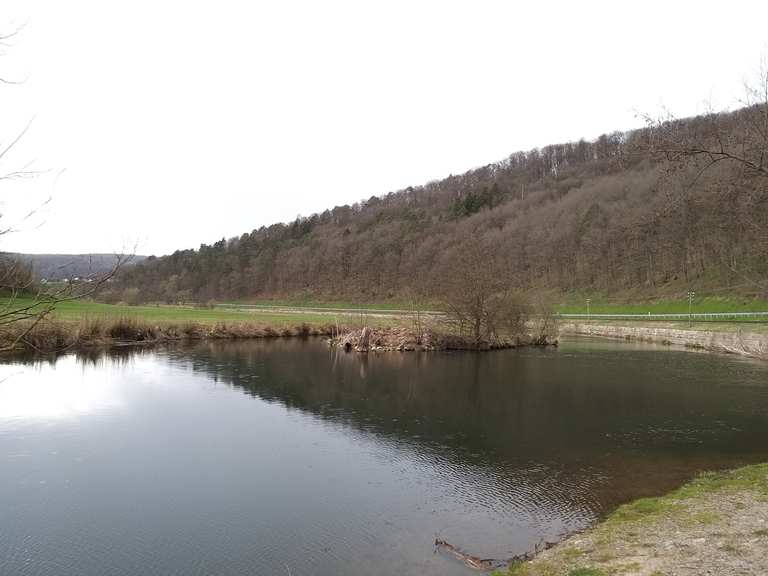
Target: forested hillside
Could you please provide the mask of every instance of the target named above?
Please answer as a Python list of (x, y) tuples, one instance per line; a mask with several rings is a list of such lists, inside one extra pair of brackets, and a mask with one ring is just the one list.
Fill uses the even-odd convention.
[[(581, 140), (513, 154), (501, 161), (437, 181), (342, 206), (287, 223), (262, 227), (244, 235), (147, 261), (125, 270), (104, 298), (108, 300), (177, 302), (281, 296), (338, 297), (365, 300), (434, 295), (457, 268), (488, 258), (509, 285), (522, 289), (593, 290), (605, 293), (641, 289), (649, 294), (666, 288), (705, 285), (714, 290), (730, 290), (745, 294), (764, 293), (768, 189), (763, 157), (767, 160), (768, 108), (763, 104), (732, 112), (651, 124), (641, 130), (603, 135), (593, 142)], [(361, 183), (361, 190), (375, 188), (375, 183)]]

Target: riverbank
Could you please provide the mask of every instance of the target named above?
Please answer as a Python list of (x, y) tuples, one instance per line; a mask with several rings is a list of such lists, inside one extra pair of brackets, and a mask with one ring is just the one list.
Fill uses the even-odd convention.
[(559, 329), (561, 336), (594, 336), (681, 346), (709, 351), (736, 354), (760, 358), (768, 358), (768, 333), (738, 327), (720, 328), (714, 330), (709, 327), (681, 328), (673, 324), (635, 324), (631, 325), (610, 323), (572, 322), (561, 322)]
[[(144, 305), (106, 304), (83, 299), (60, 302), (30, 333), (25, 333), (33, 321), (24, 319), (23, 310), (35, 310), (36, 300), (31, 296), (23, 295), (17, 297), (0, 299), (0, 305), (4, 310), (4, 322), (0, 322), (0, 350), (52, 352), (81, 347), (158, 343), (181, 340), (263, 338), (314, 335), (329, 336), (351, 326), (360, 326), (364, 320), (369, 325), (382, 326), (392, 325), (400, 321), (397, 317), (370, 317), (362, 315), (332, 315), (306, 311), (287, 312), (272, 309), (246, 310), (176, 305)], [(16, 319), (15, 310), (21, 311)]]
[[(323, 335), (338, 335), (346, 327), (359, 329), (364, 326), (396, 330), (410, 328), (417, 322), (444, 334), (434, 313), (415, 314), (401, 309), (382, 310), (330, 308), (235, 307), (199, 307), (175, 305), (150, 305), (136, 306), (106, 304), (85, 300), (61, 302), (44, 322), (29, 337), (17, 342), (16, 348), (49, 351), (76, 346), (110, 345), (115, 343), (163, 341), (185, 339), (218, 338), (253, 338), (305, 333), (307, 325), (311, 332)], [(726, 323), (705, 323), (689, 328), (686, 323), (665, 322), (585, 321), (561, 321), (558, 334), (566, 336), (593, 336), (649, 342), (764, 358), (768, 356), (768, 324)], [(386, 338), (374, 348), (384, 350), (477, 349), (475, 344), (437, 338), (423, 344), (423, 339), (404, 338), (399, 333), (393, 338)], [(11, 323), (0, 329), (0, 349), (12, 345), (23, 330), (22, 324)], [(22, 296), (0, 303), (10, 309), (22, 309), (35, 303), (30, 296)], [(486, 344), (483, 348), (515, 347), (526, 343), (516, 339)]]
[(532, 346), (557, 345), (557, 337), (547, 334), (523, 334), (512, 337), (501, 337), (478, 342), (467, 336), (456, 333), (436, 323), (418, 330), (405, 326), (406, 319), (390, 317), (386, 322), (377, 322), (376, 318), (363, 318), (375, 324), (358, 328), (338, 322), (327, 322), (269, 323), (250, 321), (232, 321), (204, 322), (187, 320), (178, 322), (152, 322), (141, 317), (119, 317), (101, 316), (64, 320), (54, 317), (43, 320), (33, 325), (27, 322), (10, 323), (0, 327), (0, 351), (30, 351), (47, 353), (87, 347), (163, 343), (176, 341), (214, 339), (251, 339), (285, 337), (327, 336), (330, 345), (346, 351), (368, 352), (393, 351), (436, 351), (459, 350), (479, 351)]
[(478, 341), (470, 336), (430, 327), (419, 330), (405, 327), (382, 327), (376, 328), (364, 327), (360, 329), (343, 331), (329, 340), (329, 345), (348, 351), (354, 351), (362, 353), (388, 351), (439, 351), (460, 350), (481, 351), (516, 348), (526, 346), (538, 346), (557, 345), (557, 338), (547, 334), (534, 335), (524, 334)]
[(306, 323), (273, 325), (254, 322), (226, 322), (206, 323), (189, 321), (177, 323), (172, 322), (152, 323), (140, 318), (121, 317), (117, 318), (97, 318), (84, 318), (80, 321), (52, 320), (43, 320), (28, 331), (24, 323), (15, 323), (0, 328), (0, 349), (7, 351), (57, 352), (76, 348), (101, 347), (136, 344), (151, 344), (190, 340), (217, 339), (249, 339), (290, 337), (331, 336), (339, 330), (339, 326), (328, 324), (312, 324)]
[(607, 576), (615, 574), (630, 576), (699, 576), (704, 574), (757, 576), (768, 574), (768, 504), (768, 464), (759, 464), (724, 472), (705, 473), (672, 493), (656, 498), (644, 498), (622, 506), (593, 528), (569, 537), (549, 550), (543, 551), (530, 561), (514, 564), (497, 575), (512, 576)]

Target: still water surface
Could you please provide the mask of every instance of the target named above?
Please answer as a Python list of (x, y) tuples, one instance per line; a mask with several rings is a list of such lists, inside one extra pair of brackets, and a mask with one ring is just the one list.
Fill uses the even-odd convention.
[(583, 340), (566, 342), (558, 349), (463, 353), (354, 355), (330, 351), (321, 341), (277, 340), (202, 344), (104, 355), (63, 355), (54, 360), (6, 359), (0, 367), (0, 574), (24, 576), (185, 575), (464, 575), (469, 571), (454, 560), (432, 553), (436, 535), (483, 557), (505, 558), (584, 526), (629, 499), (667, 491), (700, 470), (768, 459), (768, 365), (742, 359), (630, 344)]

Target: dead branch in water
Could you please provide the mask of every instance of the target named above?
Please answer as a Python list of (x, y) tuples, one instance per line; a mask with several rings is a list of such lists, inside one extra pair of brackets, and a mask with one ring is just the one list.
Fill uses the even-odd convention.
[(515, 562), (524, 562), (532, 560), (540, 552), (551, 548), (557, 544), (556, 542), (550, 542), (542, 540), (534, 546), (534, 549), (511, 557), (507, 559), (493, 559), (489, 558), (483, 559), (477, 556), (470, 555), (459, 548), (442, 539), (436, 538), (434, 543), (436, 551), (446, 552), (460, 561), (469, 567), (476, 570), (489, 570), (503, 568)]

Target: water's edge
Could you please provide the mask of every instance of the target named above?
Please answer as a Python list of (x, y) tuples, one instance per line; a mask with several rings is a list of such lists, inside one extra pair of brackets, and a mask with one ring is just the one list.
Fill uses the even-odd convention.
[(768, 570), (768, 558), (763, 553), (768, 513), (765, 497), (768, 493), (768, 463), (760, 463), (726, 471), (703, 473), (677, 489), (657, 497), (637, 499), (623, 505), (585, 530), (574, 531), (552, 547), (537, 552), (534, 558), (524, 563), (512, 563), (504, 574), (519, 576), (563, 575), (578, 572), (600, 575), (614, 572), (629, 564), (634, 566), (633, 574), (674, 574), (728, 573), (738, 565), (752, 573), (761, 574)]
[(587, 336), (646, 342), (679, 346), (713, 352), (734, 354), (758, 358), (768, 358), (768, 335), (745, 332), (730, 332), (695, 330), (687, 330), (664, 327), (601, 325), (582, 323), (563, 323), (560, 327), (560, 334), (568, 336)]

